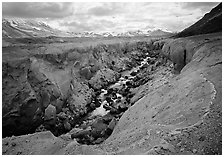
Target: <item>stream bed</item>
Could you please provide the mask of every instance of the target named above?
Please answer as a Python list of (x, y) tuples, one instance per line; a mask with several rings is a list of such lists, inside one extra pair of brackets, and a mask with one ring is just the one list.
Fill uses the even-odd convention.
[(146, 57), (139, 62), (137, 67), (132, 68), (131, 70), (125, 71), (121, 73), (121, 77), (114, 84), (110, 85), (106, 88), (102, 88), (98, 93), (95, 98), (89, 106), (94, 109), (86, 115), (83, 119), (81, 123), (76, 125), (70, 132), (72, 139), (76, 139), (80, 144), (85, 144), (89, 145), (94, 144), (100, 144), (112, 134), (113, 130), (120, 118), (123, 114), (131, 105), (130, 100), (133, 95), (131, 93), (129, 89), (137, 87), (134, 84), (138, 78), (137, 76), (140, 71), (145, 68), (149, 67), (150, 63), (155, 63), (156, 58), (151, 58), (147, 53)]

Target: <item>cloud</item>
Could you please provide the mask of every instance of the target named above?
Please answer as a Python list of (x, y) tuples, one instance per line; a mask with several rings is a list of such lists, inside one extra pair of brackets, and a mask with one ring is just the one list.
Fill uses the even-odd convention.
[(196, 2), (188, 3), (158, 2), (144, 3), (140, 2), (136, 3), (127, 2), (123, 3), (117, 2), (109, 2), (105, 3), (101, 2), (60, 3), (16, 3), (3, 3), (3, 17), (7, 15), (8, 16), (32, 18), (43, 18), (40, 20), (43, 20), (52, 27), (55, 28), (67, 31), (81, 32), (85, 31), (102, 32), (108, 31), (111, 32), (120, 32), (134, 30), (146, 30), (159, 28), (164, 29), (171, 31), (180, 31), (194, 23), (207, 12), (209, 12), (218, 2), (213, 3)]
[(47, 2), (49, 3), (39, 2), (3, 2), (2, 9), (2, 15), (7, 17), (7, 16), (11, 17), (30, 18), (61, 18), (65, 17), (70, 16), (73, 14), (73, 11), (71, 3), (67, 2), (63, 3), (53, 3)]
[(182, 7), (182, 8), (187, 9), (193, 10), (195, 9), (199, 9), (203, 11), (210, 11), (211, 8), (214, 7), (220, 3), (221, 2), (187, 2), (185, 3), (181, 3), (183, 4)]
[(117, 25), (113, 22), (108, 20), (98, 20), (94, 22), (91, 21), (79, 22), (76, 21), (70, 22), (59, 23), (61, 24), (59, 25), (65, 27), (63, 26), (69, 27), (69, 30), (71, 30), (75, 32), (93, 31), (97, 31), (108, 30), (116, 26)]
[(103, 3), (103, 5), (99, 6), (97, 6), (93, 7), (88, 10), (88, 14), (91, 14), (95, 16), (108, 16), (122, 13), (122, 7), (123, 3), (118, 3), (112, 2), (114, 3)]

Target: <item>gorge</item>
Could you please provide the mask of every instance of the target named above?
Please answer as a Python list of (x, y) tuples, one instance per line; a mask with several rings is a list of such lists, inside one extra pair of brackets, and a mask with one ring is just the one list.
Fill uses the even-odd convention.
[[(3, 38), (2, 57), (2, 154), (43, 155), (49, 154), (66, 155), (154, 155), (158, 154), (175, 155), (201, 155), (222, 154), (222, 33), (218, 26), (208, 31), (212, 24), (220, 24), (221, 8), (221, 3), (194, 25), (173, 37), (150, 37), (146, 36), (126, 37), (90, 38), (52, 37), (18, 38)], [(200, 28), (200, 33), (195, 33), (197, 28)]]

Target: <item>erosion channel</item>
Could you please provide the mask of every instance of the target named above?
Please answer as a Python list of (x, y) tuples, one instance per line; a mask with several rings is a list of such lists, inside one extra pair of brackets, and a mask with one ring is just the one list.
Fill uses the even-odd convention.
[[(18, 58), (9, 58), (4, 60), (3, 65), (3, 137), (15, 135), (16, 136), (25, 134), (50, 130), (56, 137), (67, 133), (74, 139), (81, 144), (97, 144), (101, 143), (110, 136), (113, 130), (123, 113), (142, 97), (140, 90), (141, 86), (153, 79), (153, 74), (157, 69), (162, 67), (166, 68), (170, 74), (170, 67), (171, 63), (161, 56), (161, 46), (152, 44), (156, 41), (156, 39), (147, 41), (125, 42), (121, 44), (98, 44), (100, 45), (79, 48), (75, 47), (71, 48), (65, 52), (51, 52), (52, 47), (39, 48), (36, 43), (31, 47), (22, 48), (18, 46), (19, 51), (22, 51)], [(8, 47), (3, 47), (4, 51), (14, 51)], [(28, 53), (22, 49), (31, 49), (32, 53)], [(66, 51), (60, 47), (56, 47), (62, 51)]]

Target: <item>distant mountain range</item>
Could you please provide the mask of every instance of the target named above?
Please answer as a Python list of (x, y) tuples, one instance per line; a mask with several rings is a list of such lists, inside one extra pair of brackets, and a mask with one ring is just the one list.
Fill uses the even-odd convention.
[(34, 20), (27, 19), (13, 18), (3, 18), (2, 23), (2, 37), (14, 38), (27, 37), (36, 37), (55, 36), (69, 36), (69, 34), (65, 32), (55, 29), (52, 28), (46, 24), (45, 23)]
[(49, 36), (70, 37), (111, 37), (118, 36), (122, 37), (143, 36), (168, 36), (173, 34), (171, 33), (166, 31), (160, 30), (162, 29), (143, 31), (139, 30), (135, 31), (128, 31), (123, 33), (109, 32), (98, 33), (92, 32), (82, 32), (78, 33), (72, 32), (66, 32), (55, 29), (46, 24), (45, 23), (34, 20), (17, 18), (3, 18), (2, 23), (2, 37), (5, 38), (12, 38), (33, 37), (45, 37)]
[(217, 32), (221, 32), (222, 30), (222, 3), (220, 3), (220, 4), (213, 8), (210, 12), (205, 14), (203, 18), (202, 18), (198, 21), (189, 27), (185, 29), (176, 35), (176, 37), (183, 37), (195, 35), (204, 34), (212, 33)]

